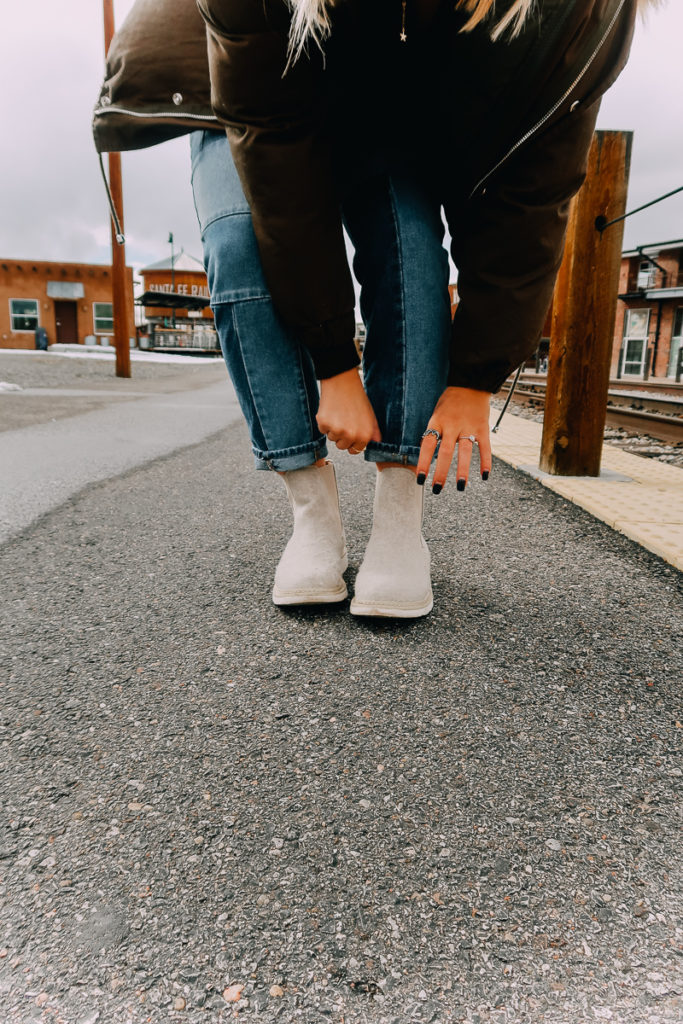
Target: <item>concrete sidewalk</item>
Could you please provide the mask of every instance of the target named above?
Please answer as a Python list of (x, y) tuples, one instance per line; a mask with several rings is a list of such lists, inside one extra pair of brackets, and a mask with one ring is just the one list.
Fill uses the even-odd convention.
[[(364, 622), (349, 617), (347, 605), (316, 611), (274, 609), (269, 600), (272, 571), (290, 529), (284, 490), (274, 474), (253, 473), (244, 427), (236, 423), (220, 434), (90, 487), (34, 523), (2, 548), (1, 795), (0, 1019), (6, 1024), (155, 1024), (244, 1021), (361, 1024), (464, 1021), (499, 1024), (672, 1024), (683, 1018), (683, 959), (681, 843), (683, 613), (680, 573), (537, 482), (497, 461), (490, 482), (428, 496), (426, 530), (433, 557), (436, 610), (418, 622)], [(337, 458), (353, 580), (369, 530), (373, 470), (346, 456)]]

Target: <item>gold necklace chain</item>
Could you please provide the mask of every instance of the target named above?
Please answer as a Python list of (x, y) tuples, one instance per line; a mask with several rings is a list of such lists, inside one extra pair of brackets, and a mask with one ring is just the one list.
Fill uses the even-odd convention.
[(401, 42), (407, 42), (406, 25), (406, 12), (407, 0), (402, 0), (402, 19), (400, 37)]

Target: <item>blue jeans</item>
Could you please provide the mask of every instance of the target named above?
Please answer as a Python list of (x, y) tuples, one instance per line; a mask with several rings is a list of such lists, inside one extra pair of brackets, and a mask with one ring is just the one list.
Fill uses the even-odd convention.
[[(421, 435), (446, 384), (450, 325), (449, 266), (439, 205), (409, 171), (398, 169), (357, 182), (341, 204), (344, 223), (355, 249), (354, 272), (361, 287), (361, 310), (367, 331), (363, 355), (364, 384), (382, 432), (382, 442), (370, 442), (364, 454), (369, 461), (417, 464)], [(256, 468), (286, 471), (308, 466), (327, 454), (326, 439), (317, 428), (318, 387), (310, 355), (276, 314), (265, 283), (248, 207), (224, 133), (205, 131), (191, 135), (192, 182), (211, 300), (222, 351), (250, 432)]]

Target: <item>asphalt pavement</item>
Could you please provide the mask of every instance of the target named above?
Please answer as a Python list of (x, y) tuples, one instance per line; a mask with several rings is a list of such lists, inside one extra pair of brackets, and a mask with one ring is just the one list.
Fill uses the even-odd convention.
[[(432, 551), (435, 607), (430, 617), (412, 622), (359, 620), (348, 615), (348, 603), (320, 610), (274, 608), (269, 599), (273, 571), (291, 524), (284, 489), (275, 474), (253, 472), (245, 428), (233, 419), (226, 428), (107, 474), (70, 493), (5, 543), (0, 552), (3, 599), (0, 605), (0, 1020), (5, 1024), (156, 1024), (243, 1021), (360, 1024), (468, 1022), (504, 1024), (665, 1024), (683, 1020), (683, 902), (681, 836), (683, 625), (681, 574), (538, 483), (497, 461), (489, 482), (428, 497), (425, 531)], [(373, 470), (356, 459), (336, 455), (353, 581), (370, 528)], [(148, 428), (160, 411), (146, 404)]]

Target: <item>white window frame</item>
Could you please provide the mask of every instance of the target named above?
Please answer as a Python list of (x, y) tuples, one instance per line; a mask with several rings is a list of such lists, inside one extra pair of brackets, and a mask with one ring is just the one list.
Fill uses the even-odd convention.
[[(621, 377), (643, 378), (644, 374), (646, 361), (648, 356), (651, 309), (647, 308), (640, 308), (636, 309), (627, 309), (625, 313), (621, 368)], [(638, 372), (627, 371), (626, 367), (629, 342), (641, 342), (643, 347), (641, 352), (640, 365)], [(646, 325), (644, 335), (630, 334), (630, 328), (631, 314), (647, 314)], [(629, 363), (633, 363), (636, 361), (630, 358)]]
[[(34, 333), (35, 329), (40, 325), (40, 301), (35, 299), (25, 298), (10, 298), (9, 302), (11, 333)], [(33, 328), (14, 328), (14, 320), (15, 316), (24, 316), (32, 314), (16, 314), (13, 312), (12, 305), (15, 302), (32, 302), (35, 304), (36, 314), (35, 312), (36, 323)]]
[[(92, 307), (93, 311), (93, 326), (95, 334), (112, 335), (114, 334), (113, 314), (113, 302), (93, 301)], [(108, 306), (111, 310), (111, 317), (98, 316), (97, 311), (97, 306)], [(101, 328), (97, 326), (97, 320), (107, 320), (111, 318), (111, 329)]]
[[(677, 368), (679, 351), (683, 348), (683, 307), (678, 307), (674, 313), (674, 321), (672, 333), (668, 370), (667, 375), (670, 377), (675, 377)], [(678, 325), (678, 333), (675, 332)]]

